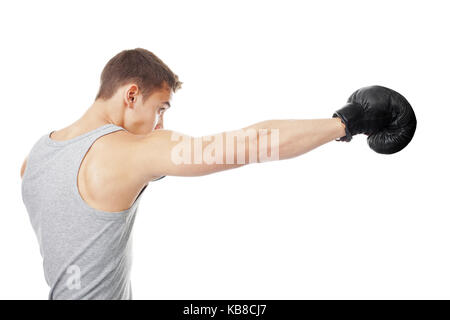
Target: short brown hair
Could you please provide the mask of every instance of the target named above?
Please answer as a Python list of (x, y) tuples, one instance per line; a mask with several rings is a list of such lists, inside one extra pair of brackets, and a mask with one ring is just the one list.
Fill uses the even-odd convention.
[(101, 82), (99, 90), (95, 99), (101, 98), (105, 100), (111, 98), (119, 87), (131, 82), (135, 82), (141, 91), (144, 101), (157, 89), (161, 89), (164, 81), (173, 92), (181, 88), (182, 82), (179, 81), (177, 75), (173, 73), (167, 65), (153, 53), (143, 48), (137, 48), (130, 50), (125, 50), (119, 53), (109, 60), (105, 66), (101, 74)]

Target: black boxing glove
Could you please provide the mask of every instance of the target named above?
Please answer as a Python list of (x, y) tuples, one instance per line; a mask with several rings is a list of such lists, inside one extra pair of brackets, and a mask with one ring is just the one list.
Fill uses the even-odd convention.
[(345, 125), (346, 136), (340, 138), (339, 141), (350, 141), (353, 135), (362, 133), (368, 135), (367, 141), (371, 149), (379, 153), (386, 154), (391, 154), (401, 150), (412, 140), (416, 127), (416, 118), (413, 109), (406, 99), (400, 94), (388, 88), (380, 86), (368, 86), (360, 89), (354, 92), (349, 98), (346, 105), (334, 113), (332, 117), (338, 117)]

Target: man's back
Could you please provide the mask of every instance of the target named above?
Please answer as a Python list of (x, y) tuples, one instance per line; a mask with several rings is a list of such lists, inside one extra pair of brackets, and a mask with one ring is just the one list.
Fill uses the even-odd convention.
[[(104, 139), (109, 135), (126, 134), (121, 127), (108, 124), (67, 140), (60, 141), (54, 140), (47, 134), (41, 137), (31, 150), (27, 162), (22, 184), (22, 196), (38, 239), (43, 259), (46, 280), (51, 288), (49, 299), (131, 299), (131, 288), (129, 278), (131, 263), (131, 232), (141, 193), (145, 186), (133, 197), (133, 190), (128, 190), (128, 196), (121, 197), (122, 201), (134, 198), (131, 206), (120, 211), (103, 210), (106, 204), (98, 201), (104, 198), (105, 190), (98, 190), (99, 196), (95, 196), (94, 186), (100, 182), (104, 183), (109, 171), (107, 165), (114, 165), (117, 159), (107, 162), (99, 156), (101, 152), (95, 150), (106, 146)], [(105, 168), (99, 170), (99, 163), (104, 163)], [(95, 171), (98, 175), (92, 175), (90, 171)], [(124, 178), (124, 184), (130, 183)], [(97, 201), (93, 207), (93, 199)], [(115, 184), (111, 183), (110, 188)]]

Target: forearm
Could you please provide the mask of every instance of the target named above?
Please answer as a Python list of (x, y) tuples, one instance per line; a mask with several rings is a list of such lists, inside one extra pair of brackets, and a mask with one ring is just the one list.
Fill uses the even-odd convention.
[[(331, 119), (294, 120), (270, 120), (257, 123), (244, 129), (256, 129), (258, 132), (267, 130), (267, 137), (265, 138), (269, 145), (274, 134), (274, 130), (278, 130), (277, 135), (279, 160), (296, 157), (324, 144), (341, 137), (345, 135), (345, 128), (341, 121), (335, 117)], [(262, 135), (258, 135), (258, 151), (261, 147)]]

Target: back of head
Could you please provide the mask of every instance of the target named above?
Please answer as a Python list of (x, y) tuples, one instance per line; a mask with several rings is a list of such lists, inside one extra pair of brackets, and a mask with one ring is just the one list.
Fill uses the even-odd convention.
[(101, 99), (106, 100), (112, 97), (118, 88), (125, 84), (132, 82), (136, 83), (139, 87), (143, 96), (144, 101), (156, 90), (161, 89), (165, 82), (173, 92), (181, 88), (182, 82), (178, 81), (178, 76), (172, 72), (168, 66), (159, 58), (154, 53), (142, 48), (135, 48), (137, 49), (125, 50), (112, 57), (105, 66), (101, 74), (101, 81), (99, 90), (95, 99)]

